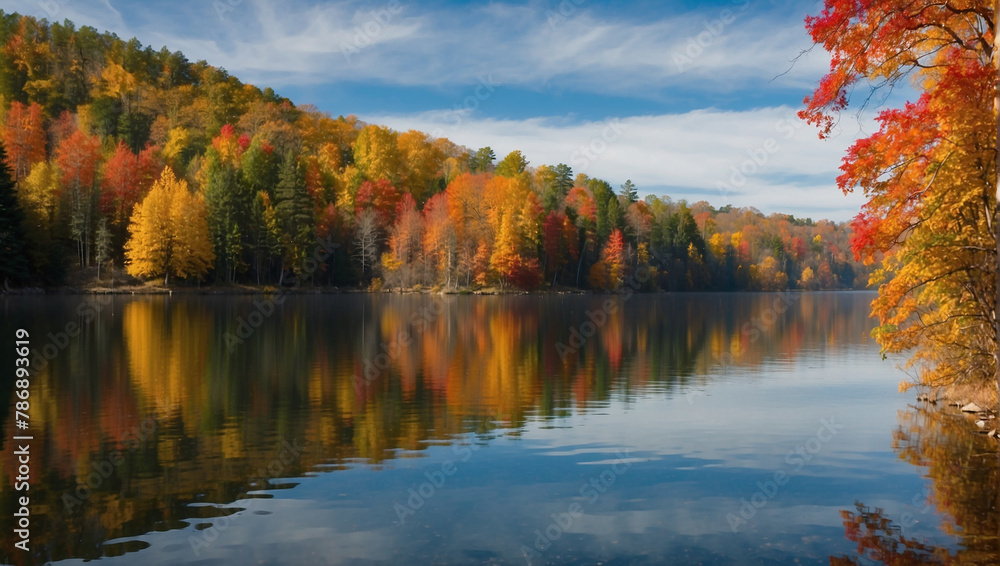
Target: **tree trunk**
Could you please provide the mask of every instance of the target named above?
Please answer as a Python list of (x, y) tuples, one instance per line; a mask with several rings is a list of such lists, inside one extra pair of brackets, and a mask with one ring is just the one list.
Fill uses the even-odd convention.
[[(996, 286), (994, 300), (994, 358), (998, 416), (1000, 416), (1000, 227), (997, 223), (1000, 209), (1000, 0), (995, 0), (993, 13), (994, 31), (992, 58), (996, 81), (994, 99), (994, 107), (996, 132), (995, 159), (995, 170), (997, 194), (992, 219), (996, 250), (996, 260), (994, 278)], [(994, 506), (1000, 506), (1000, 490), (996, 491)], [(998, 466), (1000, 468), (1000, 450), (997, 454)]]
[[(995, 123), (996, 127), (995, 170), (997, 191), (997, 197), (1000, 198), (1000, 0), (994, 0), (994, 37), (992, 57), (997, 81), (994, 101)], [(1000, 227), (997, 222), (998, 207), (996, 202), (993, 214), (993, 226), (996, 250), (995, 280), (996, 284), (994, 300), (994, 346), (995, 378), (998, 397), (997, 402), (1000, 410)]]

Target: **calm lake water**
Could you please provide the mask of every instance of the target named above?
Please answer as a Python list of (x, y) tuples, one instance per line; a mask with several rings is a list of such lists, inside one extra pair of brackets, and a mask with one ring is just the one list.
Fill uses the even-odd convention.
[(996, 447), (966, 417), (920, 405), (896, 389), (903, 376), (870, 339), (869, 293), (451, 297), (362, 295), (290, 297), (280, 305), (235, 297), (18, 297), (1, 299), (4, 367), (11, 368), (15, 328), (29, 330), (33, 349), (49, 357), (31, 384), (31, 556), (13, 548), (14, 479), (17, 474), (13, 382), (2, 379), (0, 498), (4, 562), (72, 564), (99, 558), (111, 564), (829, 564), (1000, 563)]

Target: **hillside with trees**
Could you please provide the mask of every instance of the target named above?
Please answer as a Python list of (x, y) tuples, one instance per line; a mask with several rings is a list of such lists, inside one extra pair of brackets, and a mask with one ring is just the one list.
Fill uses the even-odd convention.
[(631, 181), (620, 187), (574, 172), (566, 164), (534, 165), (518, 150), (499, 158), (491, 148), (469, 149), (419, 131), (400, 132), (350, 116), (334, 117), (310, 105), (296, 105), (269, 89), (246, 84), (219, 68), (92, 29), (0, 12), (0, 123), (9, 183), (0, 182), (3, 263), (0, 274), (9, 286), (59, 286), (80, 273), (101, 280), (123, 270), (136, 279), (178, 283), (282, 285), (291, 280), (322, 287), (413, 288), (534, 288), (563, 287), (614, 290), (627, 285), (644, 290), (840, 289), (865, 287), (870, 269), (852, 258), (849, 225), (729, 207), (651, 196), (641, 199)]

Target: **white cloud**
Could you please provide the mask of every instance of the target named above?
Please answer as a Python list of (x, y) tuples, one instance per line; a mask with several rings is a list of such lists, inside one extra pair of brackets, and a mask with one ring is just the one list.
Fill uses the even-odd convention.
[(108, 30), (129, 37), (128, 30), (120, 12), (113, 7), (109, 0), (102, 0), (95, 4), (82, 4), (68, 0), (8, 0), (2, 9), (8, 13), (15, 12), (54, 22), (61, 22), (67, 19), (71, 20), (77, 27), (84, 26), (92, 26), (101, 32)]
[(378, 81), (393, 85), (431, 87), (468, 84), (478, 75), (491, 72), (502, 84), (537, 89), (549, 86), (584, 91), (653, 99), (672, 89), (733, 92), (749, 84), (760, 86), (775, 78), (779, 85), (799, 87), (812, 84), (826, 67), (825, 53), (809, 55), (791, 66), (791, 60), (810, 44), (798, 13), (779, 12), (749, 1), (735, 0), (729, 8), (695, 13), (667, 14), (594, 12), (585, 4), (563, 19), (552, 19), (549, 4), (515, 5), (501, 3), (431, 8), (400, 0), (374, 4), (359, 1), (315, 4), (275, 2), (268, 0), (221, 0), (172, 6), (170, 10), (158, 7), (133, 8), (123, 16), (107, 2), (83, 5), (65, 0), (14, 0), (10, 9), (47, 16), (51, 21), (66, 18), (128, 37), (135, 34), (146, 44), (183, 51), (191, 60), (204, 59), (247, 80), (275, 86), (330, 83), (340, 81)]
[(361, 116), (367, 122), (384, 124), (399, 130), (416, 129), (439, 134), (469, 148), (492, 146), (499, 159), (514, 149), (522, 150), (533, 165), (567, 163), (577, 172), (607, 180), (617, 187), (629, 178), (646, 192), (666, 192), (675, 198), (708, 201), (715, 205), (753, 206), (763, 211), (845, 220), (855, 215), (863, 202), (860, 195), (844, 196), (834, 184), (841, 158), (854, 137), (850, 131), (825, 141), (817, 139), (815, 130), (797, 119), (793, 108), (782, 106), (737, 112), (708, 109), (676, 114), (625, 117), (608, 121), (571, 123), (560, 117), (542, 117), (523, 120), (502, 120), (482, 118), (445, 111), (406, 115), (383, 115)]
[[(853, 135), (821, 143), (810, 128), (797, 128), (791, 137), (778, 130), (779, 120), (792, 118), (795, 110), (785, 106), (742, 111), (702, 110), (634, 117), (629, 100), (657, 101), (672, 93), (742, 106), (740, 98), (774, 88), (809, 90), (829, 65), (825, 51), (816, 50), (791, 63), (810, 44), (800, 21), (810, 6), (782, 12), (767, 4), (734, 0), (730, 6), (685, 13), (611, 13), (584, 4), (564, 18), (552, 18), (553, 3), (467, 5), (459, 9), (400, 2), (277, 3), (269, 0), (223, 0), (193, 4), (115, 10), (109, 3), (85, 4), (63, 0), (13, 1), (12, 9), (34, 14), (42, 6), (57, 7), (49, 19), (69, 19), (128, 37), (135, 35), (148, 44), (182, 51), (192, 60), (203, 59), (261, 86), (362, 84), (430, 88), (475, 84), (486, 77), (505, 88), (485, 96), (502, 96), (505, 90), (564, 91), (620, 97), (624, 100), (607, 108), (606, 115), (618, 115), (624, 130), (611, 141), (601, 139), (605, 123), (572, 121), (560, 115), (520, 120), (482, 117), (479, 112), (429, 111), (417, 114), (361, 116), (400, 129), (441, 130), (442, 134), (468, 147), (492, 146), (500, 156), (513, 149), (523, 150), (535, 164), (567, 162), (576, 170), (620, 184), (628, 177), (647, 190), (698, 200), (843, 220), (855, 215), (862, 201), (858, 195), (843, 197), (834, 182), (842, 154)], [(730, 182), (733, 167), (755, 168), (749, 151), (759, 150), (770, 137), (778, 147), (742, 184)], [(298, 100), (328, 108), (332, 101)], [(338, 107), (335, 113), (350, 113), (354, 108)]]

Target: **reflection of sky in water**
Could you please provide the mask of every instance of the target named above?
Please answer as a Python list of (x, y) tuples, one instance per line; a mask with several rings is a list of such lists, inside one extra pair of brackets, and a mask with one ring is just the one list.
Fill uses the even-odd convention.
[[(564, 417), (531, 418), (520, 430), (493, 430), (488, 441), (463, 434), (452, 446), (429, 446), (422, 452), (384, 462), (376, 469), (357, 461), (333, 472), (318, 471), (294, 480), (299, 486), (269, 492), (274, 497), (240, 500), (230, 506), (246, 509), (225, 519), (210, 519), (220, 529), (218, 539), (193, 554), (190, 536), (205, 537), (195, 526), (134, 537), (151, 545), (148, 549), (107, 560), (114, 563), (172, 564), (187, 560), (201, 564), (272, 563), (523, 563), (520, 547), (535, 545), (536, 529), (543, 531), (575, 502), (584, 511), (535, 563), (610, 560), (649, 563), (761, 564), (786, 563), (828, 563), (831, 555), (852, 554), (855, 545), (845, 539), (840, 512), (859, 500), (897, 517), (909, 510), (920, 520), (903, 534), (947, 545), (933, 510), (923, 515), (913, 506), (914, 496), (925, 492), (920, 470), (899, 460), (891, 449), (891, 431), (898, 425), (897, 414), (912, 396), (896, 394), (899, 374), (879, 358), (877, 346), (853, 344), (837, 348), (801, 349), (792, 360), (778, 356), (753, 369), (716, 367), (708, 380), (668, 392), (654, 386), (571, 411)], [(749, 500), (779, 469), (790, 473), (788, 482), (734, 534), (725, 516), (740, 513), (741, 498)], [(451, 459), (457, 470), (401, 525), (393, 505), (407, 505), (410, 488), (417, 488)], [(817, 436), (824, 418), (843, 426), (799, 470), (788, 454)], [(630, 465), (596, 501), (581, 495), (581, 487), (611, 468), (624, 455)], [(458, 446), (476, 446), (478, 450), (463, 453)]]

